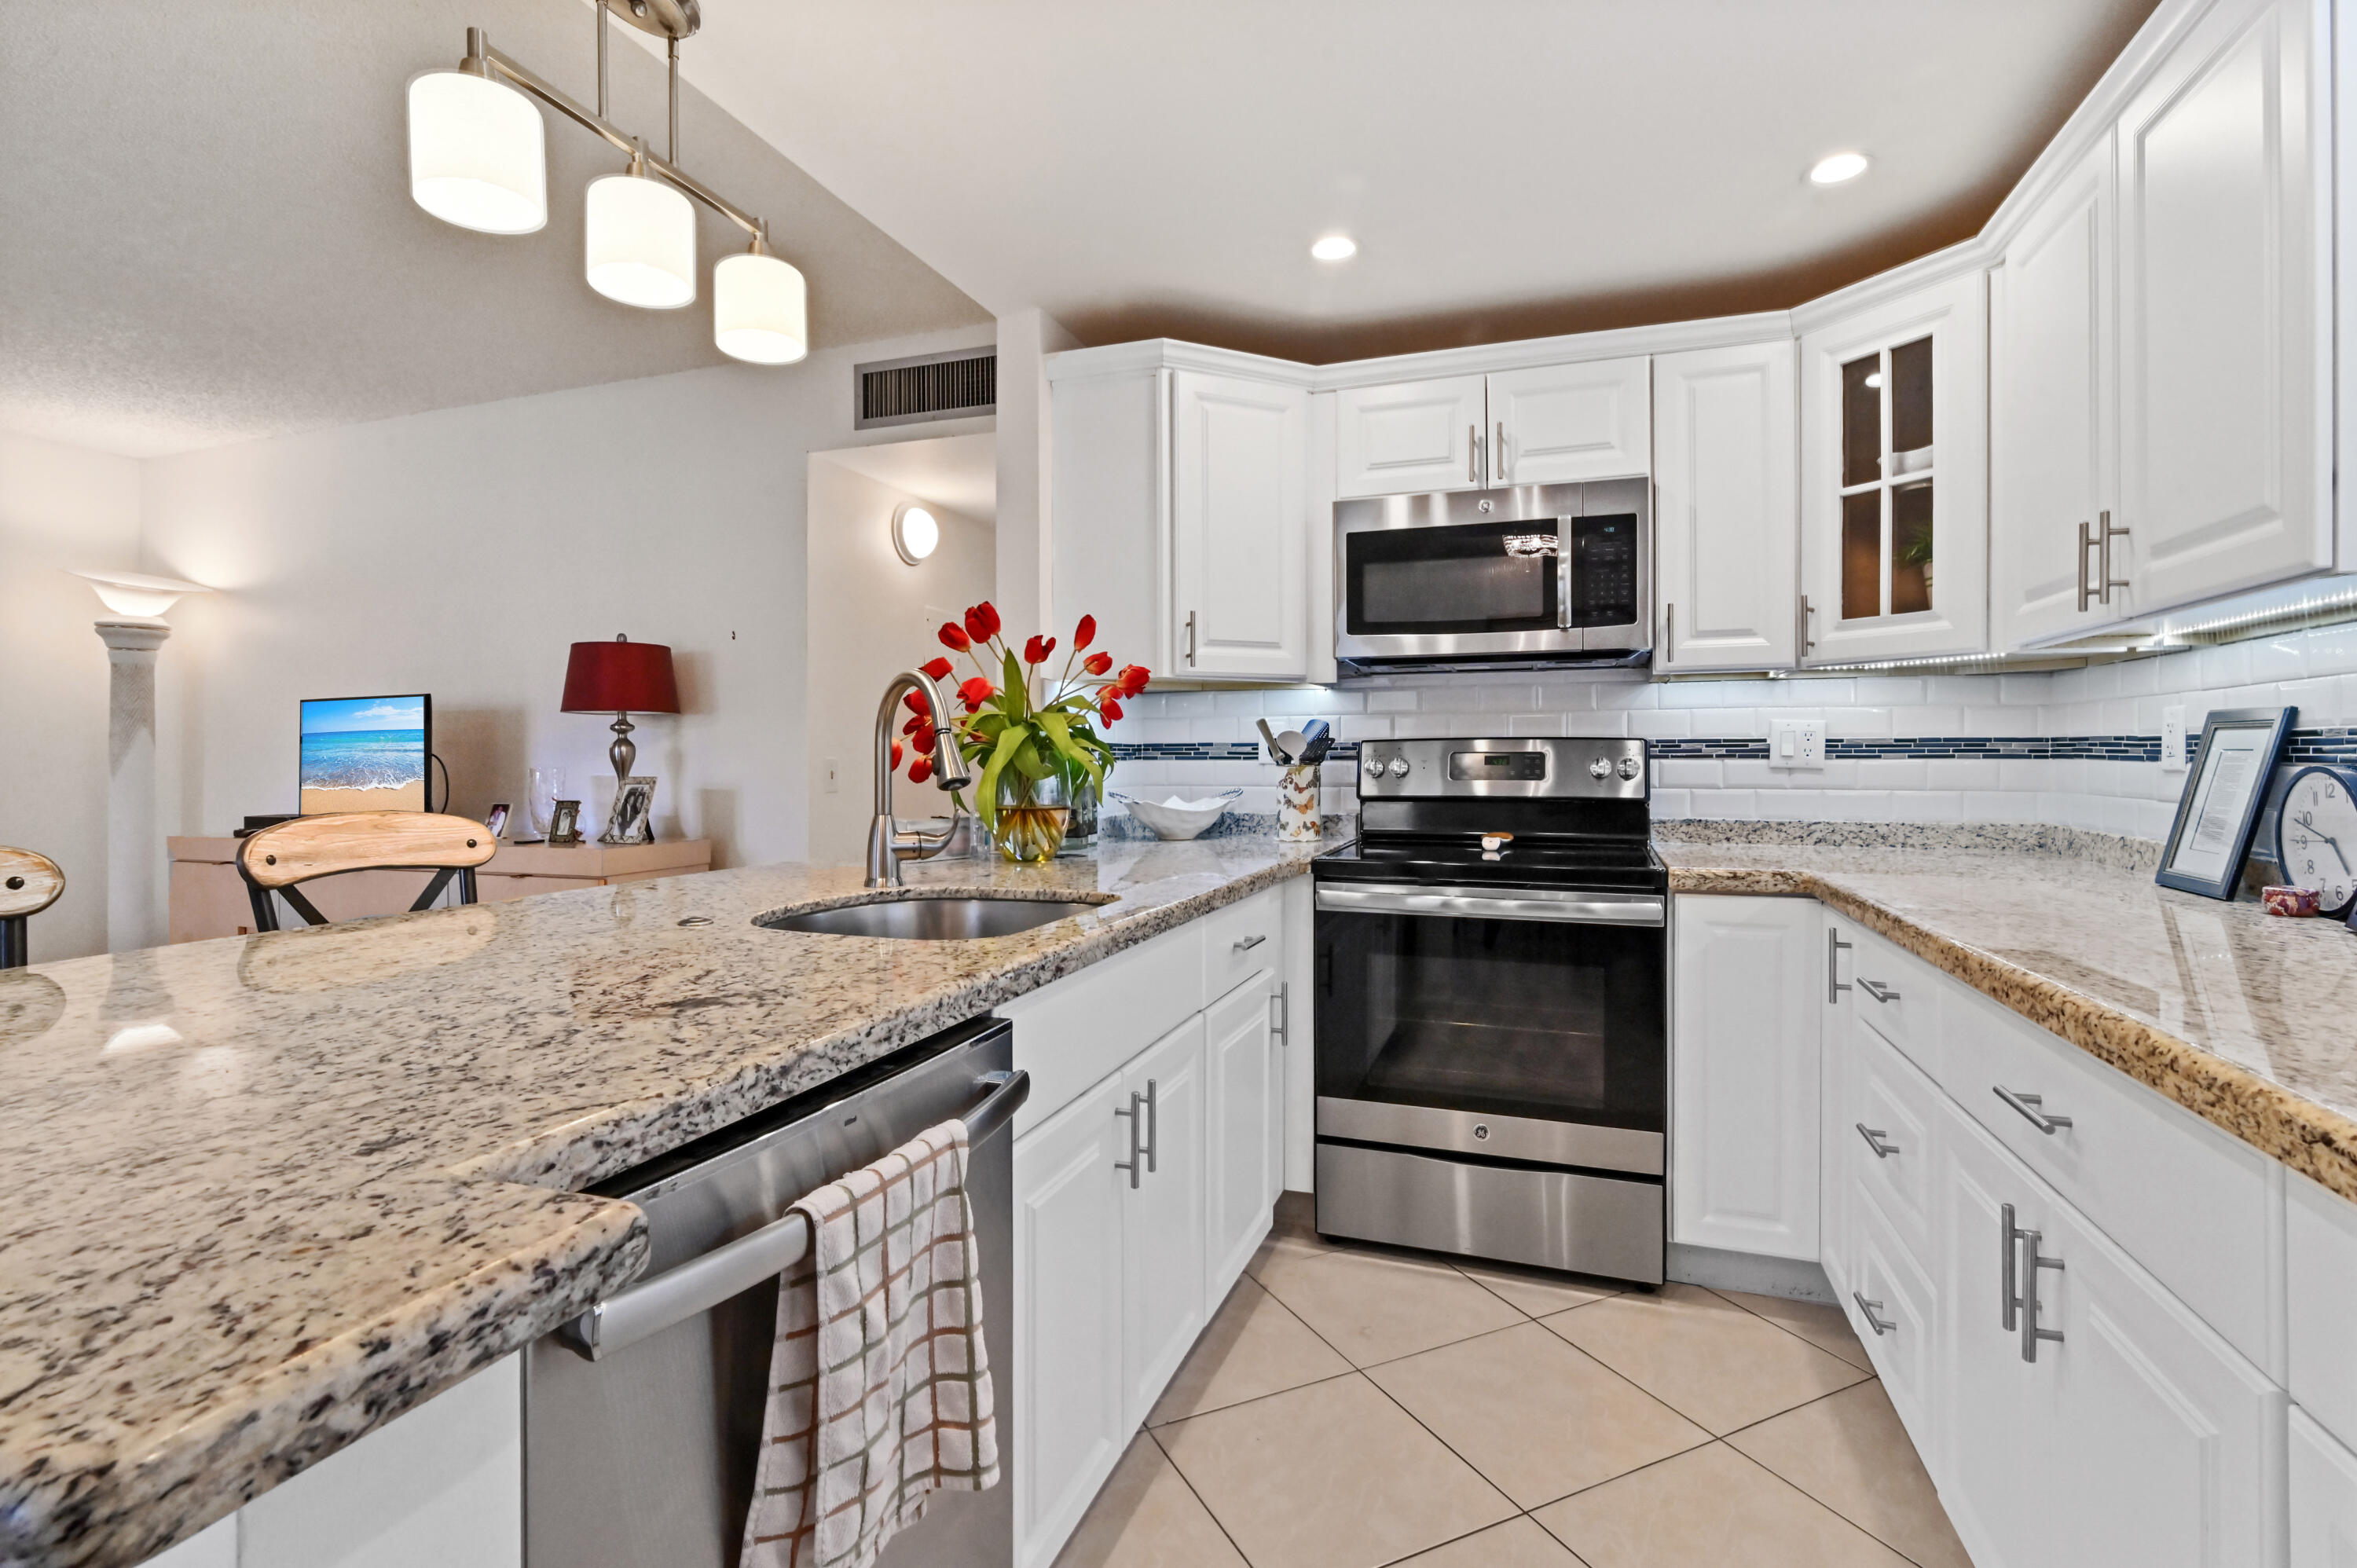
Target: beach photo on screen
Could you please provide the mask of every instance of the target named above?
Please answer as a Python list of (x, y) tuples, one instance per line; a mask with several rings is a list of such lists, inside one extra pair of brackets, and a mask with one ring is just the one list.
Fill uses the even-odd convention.
[(301, 704), (300, 771), (300, 810), (305, 815), (361, 811), (424, 811), (427, 808), (426, 773), (429, 741), (429, 700), (425, 694), (356, 698), (304, 700)]

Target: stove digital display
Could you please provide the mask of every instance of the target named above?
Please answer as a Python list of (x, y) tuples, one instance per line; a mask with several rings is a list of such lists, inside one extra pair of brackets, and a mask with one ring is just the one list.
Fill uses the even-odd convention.
[(1546, 776), (1546, 754), (1535, 751), (1496, 752), (1454, 751), (1449, 756), (1449, 778), (1455, 781), (1544, 781)]

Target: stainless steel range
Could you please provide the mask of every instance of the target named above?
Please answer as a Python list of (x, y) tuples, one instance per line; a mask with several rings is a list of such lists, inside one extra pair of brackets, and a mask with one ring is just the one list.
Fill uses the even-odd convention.
[(1319, 1232), (1652, 1283), (1663, 1280), (1666, 1094), (1667, 872), (1651, 847), (1647, 755), (1642, 740), (1509, 738), (1369, 742), (1361, 748), (1361, 837), (1313, 863), (1316, 900), (1316, 1214)]

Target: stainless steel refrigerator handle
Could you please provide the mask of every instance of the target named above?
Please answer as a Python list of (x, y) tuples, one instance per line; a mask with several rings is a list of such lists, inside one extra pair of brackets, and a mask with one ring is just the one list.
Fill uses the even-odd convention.
[(1385, 885), (1321, 885), (1316, 891), (1315, 906), (1318, 910), (1527, 921), (1653, 927), (1665, 925), (1664, 901), (1660, 896), (1600, 893), (1569, 894), (1522, 888), (1504, 893), (1491, 890)]
[[(597, 1360), (701, 1313), (784, 1272), (805, 1256), (811, 1238), (809, 1222), (800, 1211), (790, 1211), (777, 1220), (653, 1278), (634, 1283), (560, 1326), (557, 1337), (587, 1359)], [(1028, 1072), (1019, 1070), (983, 1074), (975, 1082), (988, 1093), (961, 1118), (966, 1124), (970, 1145), (979, 1145), (1008, 1122), (1028, 1098), (1030, 1083)]]

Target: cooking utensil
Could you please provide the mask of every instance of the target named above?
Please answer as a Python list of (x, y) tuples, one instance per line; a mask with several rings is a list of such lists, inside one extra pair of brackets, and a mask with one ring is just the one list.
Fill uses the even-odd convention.
[(1314, 766), (1322, 763), (1333, 745), (1329, 724), (1322, 719), (1311, 723), (1304, 732), (1305, 745), (1297, 755), (1298, 765)]
[[(1294, 759), (1280, 742), (1280, 737), (1272, 730), (1265, 717), (1255, 720), (1258, 728), (1265, 741), (1275, 760), (1281, 765), (1290, 765)], [(1288, 737), (1295, 732), (1286, 732)]]

